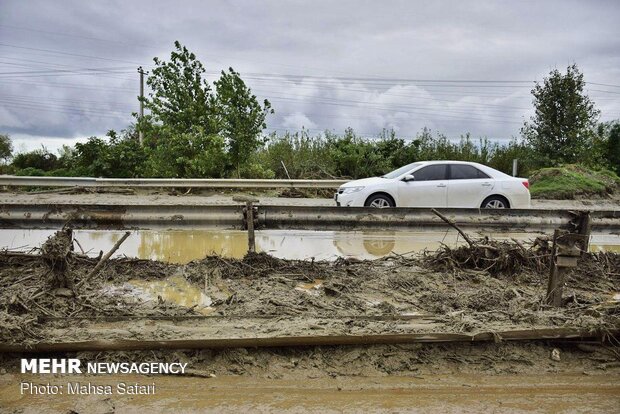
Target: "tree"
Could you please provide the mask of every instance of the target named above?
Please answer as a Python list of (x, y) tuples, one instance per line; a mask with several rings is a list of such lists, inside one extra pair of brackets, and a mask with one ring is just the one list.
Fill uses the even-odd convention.
[(11, 157), (13, 150), (12, 142), (8, 134), (0, 134), (0, 159), (4, 162), (5, 162)]
[(610, 128), (608, 133), (607, 142), (607, 146), (606, 157), (608, 165), (620, 176), (620, 122), (615, 122)]
[(208, 134), (217, 132), (213, 123), (213, 97), (211, 88), (207, 80), (203, 78), (205, 71), (203, 64), (197, 59), (194, 53), (189, 52), (187, 48), (175, 41), (175, 49), (171, 54), (170, 62), (165, 62), (156, 57), (154, 58), (155, 66), (147, 80), (147, 84), (150, 88), (149, 98), (143, 98), (145, 108), (151, 111), (151, 119), (180, 133), (191, 132), (193, 128), (199, 127)]
[(265, 119), (268, 114), (273, 113), (270, 102), (266, 100), (260, 105), (256, 97), (246, 85), (237, 72), (230, 68), (228, 72), (222, 71), (220, 79), (214, 82), (217, 96), (213, 100), (216, 116), (217, 125), (220, 133), (226, 140), (231, 161), (239, 178), (241, 174), (241, 164), (248, 160), (265, 141), (259, 138), (262, 130), (266, 128)]
[(148, 163), (150, 174), (157, 175), (155, 168), (162, 168), (161, 173), (170, 176), (225, 176), (232, 164), (239, 178), (243, 173), (261, 174), (251, 160), (256, 151), (266, 141), (259, 137), (266, 126), (265, 121), (267, 114), (274, 113), (267, 99), (261, 105), (237, 72), (231, 68), (226, 72), (222, 71), (220, 79), (214, 82), (215, 91), (204, 78), (205, 68), (195, 55), (177, 41), (169, 62), (153, 59), (156, 66), (146, 82), (152, 92), (142, 100), (151, 114), (138, 121), (138, 129), (144, 133), (149, 156), (156, 157)]
[(591, 100), (584, 92), (585, 81), (576, 64), (567, 67), (566, 75), (556, 69), (550, 72), (549, 77), (545, 78), (542, 85), (537, 83), (532, 91), (535, 114), (529, 122), (525, 122), (521, 132), (527, 141), (540, 156), (548, 158), (552, 163), (572, 163), (580, 161), (587, 152), (592, 143), (593, 130), (600, 113)]

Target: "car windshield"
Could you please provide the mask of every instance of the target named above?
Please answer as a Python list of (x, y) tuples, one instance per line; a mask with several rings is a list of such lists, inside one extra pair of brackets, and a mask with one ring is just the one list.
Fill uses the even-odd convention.
[(393, 179), (402, 175), (412, 170), (417, 167), (422, 165), (422, 163), (418, 162), (414, 163), (413, 163), (406, 165), (391, 172), (382, 176), (382, 178)]

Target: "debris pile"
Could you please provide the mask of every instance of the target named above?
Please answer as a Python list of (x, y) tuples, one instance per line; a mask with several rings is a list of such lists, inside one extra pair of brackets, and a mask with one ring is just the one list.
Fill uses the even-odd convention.
[[(550, 309), (544, 302), (549, 258), (548, 242), (540, 238), (528, 246), (515, 242), (496, 242), (483, 239), (457, 249), (444, 248), (435, 253), (413, 258), (393, 256), (373, 261), (362, 261), (342, 258), (332, 262), (284, 260), (261, 253), (251, 253), (241, 260), (212, 256), (183, 265), (125, 258), (103, 260), (74, 252), (66, 242), (68, 232), (44, 244), (41, 255), (0, 251), (0, 340), (8, 343), (36, 341), (45, 336), (49, 320), (102, 317), (136, 317), (205, 316), (201, 309), (172, 302), (163, 295), (148, 297), (136, 296), (130, 281), (157, 281), (160, 286), (173, 277), (185, 281), (209, 298), (209, 316), (223, 316), (338, 318), (361, 328), (368, 324), (364, 318), (416, 315), (432, 316), (445, 331), (466, 333), (538, 326), (562, 327), (567, 326), (608, 331), (620, 328), (620, 255), (612, 253), (586, 254), (568, 275), (564, 307)], [(88, 278), (98, 267), (98, 275)]]
[(512, 242), (491, 240), (487, 238), (473, 241), (468, 245), (463, 245), (453, 249), (443, 244), (438, 251), (425, 255), (423, 260), (426, 265), (438, 270), (446, 270), (469, 269), (485, 271), (493, 275), (503, 274), (512, 275), (525, 271), (540, 272), (548, 271), (551, 251), (550, 242), (547, 237), (538, 237), (530, 247), (526, 248), (521, 242), (514, 240)]

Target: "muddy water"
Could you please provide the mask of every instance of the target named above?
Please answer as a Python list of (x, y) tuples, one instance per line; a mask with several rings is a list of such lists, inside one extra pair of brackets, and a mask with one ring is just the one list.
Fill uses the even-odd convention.
[[(285, 380), (239, 377), (196, 378), (163, 376), (143, 377), (130, 375), (118, 376), (43, 376), (11, 374), (0, 375), (0, 405), (10, 412), (43, 413), (89, 412), (93, 413), (178, 412), (381, 412), (448, 412), (455, 413), (494, 412), (599, 413), (616, 412), (620, 401), (620, 386), (617, 377), (602, 374), (594, 375), (547, 373), (541, 371), (540, 375), (478, 375), (468, 374), (430, 375), (411, 377), (347, 377)], [(68, 381), (114, 386), (120, 382), (128, 384), (156, 384), (155, 395), (54, 395), (20, 395), (19, 385), (21, 381), (39, 384), (66, 385)]]
[[(346, 232), (334, 231), (265, 230), (256, 232), (257, 250), (280, 258), (299, 259), (334, 260), (338, 257), (350, 257), (364, 259), (376, 259), (393, 253), (406, 254), (436, 249), (443, 243), (453, 248), (464, 242), (455, 231), (429, 231), (425, 232), (393, 231)], [(247, 250), (247, 234), (243, 231), (187, 230), (136, 230), (123, 244), (115, 255), (180, 263), (185, 263), (212, 254), (235, 258), (243, 257)], [(39, 247), (53, 232), (52, 230), (0, 230), (0, 248), (23, 250)], [(122, 235), (124, 231), (90, 230), (77, 230), (74, 236), (86, 253), (95, 256), (101, 251), (108, 251)], [(620, 251), (620, 235), (593, 235), (591, 239), (591, 251)], [(536, 237), (536, 233), (499, 233), (497, 234), (484, 234), (496, 239), (507, 239), (514, 238), (525, 242)]]
[(214, 301), (200, 289), (186, 280), (181, 273), (162, 280), (147, 281), (139, 279), (132, 279), (122, 285), (111, 285), (104, 287), (103, 292), (105, 294), (130, 296), (145, 301), (157, 301), (161, 300), (170, 303), (189, 308), (193, 308), (200, 313), (207, 315), (213, 312), (216, 309), (210, 306)]

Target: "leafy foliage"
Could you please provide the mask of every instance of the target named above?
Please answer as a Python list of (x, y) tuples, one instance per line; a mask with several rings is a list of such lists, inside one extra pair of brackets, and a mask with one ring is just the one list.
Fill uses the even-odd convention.
[(138, 177), (142, 175), (142, 170), (146, 157), (144, 148), (140, 146), (133, 131), (126, 131), (122, 136), (118, 136), (113, 130), (108, 133), (109, 140), (92, 137), (85, 143), (77, 143), (73, 151), (65, 150), (64, 156), (61, 160), (64, 168), (71, 170), (71, 175), (82, 176), (107, 177)]
[(138, 120), (138, 129), (145, 134), (146, 152), (145, 174), (169, 177), (189, 177), (226, 176), (233, 172), (238, 177), (249, 171), (257, 171), (257, 166), (250, 165), (249, 160), (265, 142), (261, 134), (266, 125), (265, 121), (268, 114), (273, 113), (270, 103), (266, 100), (261, 105), (241, 78), (240, 74), (231, 68), (227, 71), (222, 71), (220, 78), (213, 83), (214, 90), (204, 77), (205, 68), (195, 55), (177, 41), (168, 63), (155, 57), (155, 68), (146, 83), (153, 91), (142, 101), (151, 114)]
[(17, 169), (22, 169), (31, 168), (44, 171), (48, 171), (58, 168), (58, 159), (56, 155), (50, 152), (45, 148), (43, 148), (15, 155), (12, 164)]
[(146, 148), (146, 158), (143, 172), (145, 176), (152, 177), (181, 178), (200, 178), (204, 177), (221, 178), (226, 170), (227, 162), (224, 139), (220, 136), (215, 134), (208, 134), (199, 127), (195, 127), (192, 131), (181, 133), (175, 133), (168, 128), (164, 127), (158, 129), (158, 139), (152, 140)]
[(155, 67), (145, 83), (151, 88), (150, 98), (143, 98), (144, 105), (151, 113), (150, 121), (160, 123), (178, 133), (190, 132), (195, 128), (200, 128), (208, 134), (217, 132), (213, 117), (214, 113), (213, 97), (210, 85), (203, 77), (205, 69), (202, 63), (185, 47), (176, 41), (169, 63), (154, 57)]
[(610, 124), (609, 123), (609, 127), (606, 139), (605, 146), (605, 158), (608, 166), (616, 172), (616, 174), (620, 175), (620, 122), (615, 122)]
[(583, 155), (588, 153), (592, 146), (593, 131), (600, 112), (591, 100), (584, 92), (585, 83), (583, 75), (575, 64), (567, 68), (566, 75), (556, 69), (550, 72), (549, 77), (545, 78), (542, 85), (537, 83), (532, 91), (535, 113), (530, 122), (526, 122), (521, 132), (539, 156), (549, 159), (548, 163), (554, 164), (561, 163), (571, 163), (582, 161)]
[(222, 70), (220, 79), (214, 82), (216, 89), (217, 97), (213, 99), (217, 129), (220, 135), (226, 140), (230, 158), (239, 178), (243, 161), (248, 159), (266, 141), (260, 138), (261, 131), (266, 128), (265, 120), (267, 115), (273, 111), (268, 100), (264, 100), (262, 108), (256, 97), (245, 84), (238, 73), (230, 67), (227, 73)]
[(13, 150), (12, 142), (8, 134), (0, 134), (0, 160), (2, 160), (5, 162), (11, 157)]
[(407, 140), (397, 137), (394, 131), (389, 130), (383, 131), (377, 139), (360, 138), (352, 129), (348, 129), (343, 137), (328, 132), (311, 138), (306, 131), (295, 134), (287, 133), (281, 136), (272, 135), (267, 146), (259, 151), (258, 157), (261, 163), (273, 170), (277, 178), (288, 178), (281, 162), (284, 162), (291, 178), (359, 178), (380, 175), (412, 162), (424, 160), (463, 160), (483, 163), (507, 173), (512, 173), (512, 161), (515, 157), (520, 160), (519, 169), (521, 175), (526, 175), (535, 165), (531, 160), (531, 150), (524, 142), (514, 139), (505, 145), (491, 142), (487, 139), (481, 139), (475, 143), (467, 133), (457, 143), (440, 134), (434, 135), (430, 130), (425, 129), (413, 139)]

